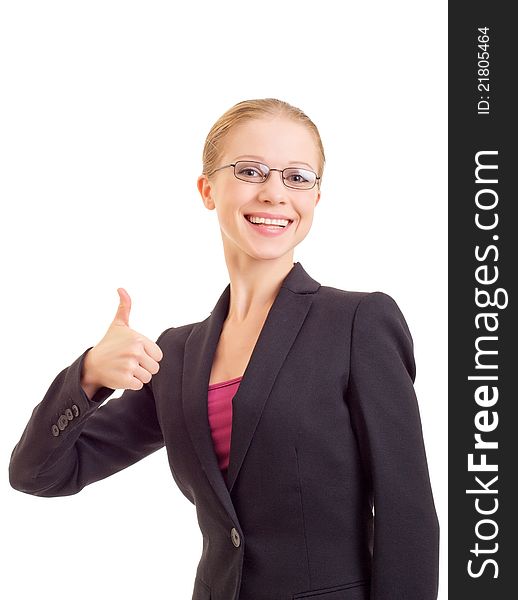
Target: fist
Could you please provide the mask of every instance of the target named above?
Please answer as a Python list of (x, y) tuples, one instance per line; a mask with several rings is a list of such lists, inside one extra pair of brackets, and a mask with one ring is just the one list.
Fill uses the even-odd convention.
[(83, 380), (85, 384), (108, 387), (114, 389), (124, 389), (139, 390), (159, 371), (159, 362), (164, 358), (160, 347), (152, 340), (130, 328), (129, 321), (131, 306), (131, 298), (124, 288), (118, 288), (119, 303), (115, 316), (106, 333), (99, 343), (88, 352), (83, 363)]

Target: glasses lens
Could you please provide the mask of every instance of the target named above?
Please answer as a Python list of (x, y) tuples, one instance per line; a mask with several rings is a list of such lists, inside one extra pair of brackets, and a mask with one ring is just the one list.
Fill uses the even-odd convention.
[(315, 185), (316, 179), (316, 174), (309, 170), (298, 168), (289, 168), (284, 170), (284, 182), (289, 187), (297, 189), (311, 189)]
[(268, 177), (269, 169), (266, 165), (252, 161), (238, 161), (235, 166), (235, 176), (241, 180), (251, 182), (262, 182)]

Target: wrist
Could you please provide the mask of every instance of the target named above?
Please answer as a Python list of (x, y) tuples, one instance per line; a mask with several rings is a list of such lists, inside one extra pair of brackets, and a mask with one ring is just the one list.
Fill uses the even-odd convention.
[(92, 348), (86, 354), (82, 365), (81, 376), (81, 386), (90, 388), (101, 387), (98, 383), (95, 377), (95, 371), (92, 362)]

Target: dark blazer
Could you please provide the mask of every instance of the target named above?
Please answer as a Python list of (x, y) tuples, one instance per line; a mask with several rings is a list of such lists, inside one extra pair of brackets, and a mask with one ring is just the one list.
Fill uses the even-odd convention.
[(167, 329), (157, 338), (163, 354), (159, 372), (139, 391), (130, 390), (100, 406), (115, 390), (102, 387), (90, 401), (80, 386), (81, 366), (87, 351), (57, 375), (41, 402), (37, 405), (11, 457), (9, 472), (11, 486), (23, 492), (45, 497), (75, 494), (87, 485), (122, 470), (165, 445), (172, 475), (181, 492), (195, 505), (204, 546), (194, 582), (193, 600), (436, 600), (438, 583), (439, 528), (430, 483), (417, 399), (414, 392), (415, 368), (412, 338), (403, 315), (392, 297), (382, 292), (355, 292), (319, 285), (297, 262), (286, 276), (264, 324), (234, 400), (228, 484), (222, 476), (213, 447), (207, 412), (208, 385), (215, 350), (229, 306), (230, 284), (223, 291), (209, 317), (200, 322)]

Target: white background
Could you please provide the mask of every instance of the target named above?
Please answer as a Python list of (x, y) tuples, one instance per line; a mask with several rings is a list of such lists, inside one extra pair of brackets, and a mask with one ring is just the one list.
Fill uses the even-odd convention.
[(446, 600), (447, 556), (447, 4), (404, 1), (345, 2), (271, 1), (249, 4), (238, 2), (33, 1), (3, 1), (0, 16), (0, 161), (2, 294), (0, 310), (3, 420), (0, 452), (5, 475), (0, 481), (3, 561), (0, 596), (11, 599), (190, 598), (202, 543), (194, 507), (180, 493), (170, 473), (164, 448), (122, 472), (85, 488), (79, 495), (60, 498), (36, 498), (11, 489), (7, 471), (10, 454), (33, 410), (59, 372), (102, 338), (120, 302), (115, 288), (123, 286), (133, 299), (130, 326), (154, 339), (167, 328), (205, 319), (228, 282), (216, 212), (205, 210), (196, 188), (204, 139), (213, 122), (234, 103), (248, 98), (277, 97), (302, 108), (319, 126), (327, 157), (321, 197), (310, 233), (293, 255), (319, 283), (349, 290), (384, 291), (395, 298), (412, 331), (417, 368), (415, 387), (419, 402), (434, 496), (441, 527), (441, 576), (439, 600)]

